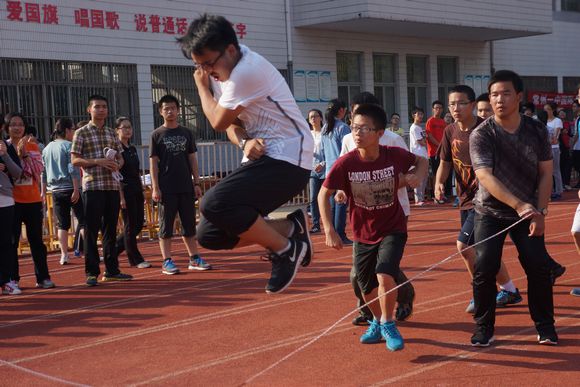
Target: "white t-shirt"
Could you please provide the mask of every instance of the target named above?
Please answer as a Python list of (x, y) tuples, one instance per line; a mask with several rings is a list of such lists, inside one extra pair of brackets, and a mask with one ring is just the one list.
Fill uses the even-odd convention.
[[(558, 128), (563, 129), (563, 123), (560, 118), (556, 117), (552, 120), (547, 122), (547, 128), (549, 132), (551, 138), (553, 138)], [(559, 148), (559, 143), (555, 143), (557, 144), (552, 144), (552, 148)]]
[(409, 131), (411, 152), (419, 156), (423, 157), (428, 158), (428, 155), (426, 146), (421, 145), (417, 142), (426, 138), (424, 129), (420, 126), (413, 123), (411, 126)]
[[(407, 146), (403, 138), (399, 135), (386, 129), (379, 141), (380, 145), (395, 147), (399, 147), (403, 149), (408, 150)], [(398, 188), (397, 194), (400, 203), (406, 216), (409, 216), (411, 211), (409, 199), (406, 187)], [(357, 148), (352, 134), (351, 132), (343, 137), (340, 156), (341, 156)]]
[(273, 65), (260, 55), (252, 51), (248, 47), (240, 45), (242, 57), (232, 71), (228, 80), (224, 82), (217, 81), (211, 79), (214, 97), (223, 108), (234, 110), (241, 105), (245, 108), (238, 117), (243, 123), (249, 138), (261, 138), (265, 140), (267, 156), (296, 165), (308, 170), (312, 169), (314, 141), (308, 125), (301, 113), (286, 82), (280, 73)]

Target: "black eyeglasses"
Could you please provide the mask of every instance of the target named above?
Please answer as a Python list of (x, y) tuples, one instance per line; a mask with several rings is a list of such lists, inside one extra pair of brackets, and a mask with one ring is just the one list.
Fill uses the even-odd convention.
[(216, 64), (224, 54), (225, 52), (226, 51), (222, 51), (217, 57), (216, 59), (210, 62), (200, 63), (195, 63), (193, 64), (196, 69), (201, 68), (206, 71), (213, 69)]

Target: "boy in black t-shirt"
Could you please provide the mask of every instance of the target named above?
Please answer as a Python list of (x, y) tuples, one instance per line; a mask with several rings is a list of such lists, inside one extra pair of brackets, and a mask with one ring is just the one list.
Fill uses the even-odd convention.
[(197, 249), (195, 221), (195, 199), (200, 198), (202, 194), (199, 179), (195, 140), (191, 131), (177, 124), (179, 102), (174, 96), (166, 95), (159, 100), (159, 112), (164, 120), (164, 124), (153, 132), (151, 136), (150, 150), (152, 193), (153, 200), (159, 203), (159, 239), (160, 249), (164, 260), (162, 269), (162, 273), (170, 275), (177, 274), (179, 270), (171, 258), (171, 239), (173, 235), (173, 227), (176, 214), (179, 213), (182, 229), (182, 238), (190, 257), (188, 269), (193, 270), (208, 270), (212, 267), (200, 257)]

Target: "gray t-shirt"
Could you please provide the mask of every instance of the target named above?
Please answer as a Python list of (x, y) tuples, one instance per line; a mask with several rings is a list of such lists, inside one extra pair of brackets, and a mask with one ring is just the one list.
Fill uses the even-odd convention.
[[(491, 168), (494, 176), (503, 183), (508, 190), (522, 201), (537, 206), (537, 191), (539, 180), (538, 162), (552, 160), (552, 153), (546, 127), (541, 122), (522, 115), (520, 125), (517, 131), (513, 134), (507, 132), (491, 117), (475, 129), (470, 136), (470, 155), (474, 170), (485, 168)], [(478, 213), (504, 219), (518, 219), (516, 211), (491, 195), (481, 184), (474, 200), (475, 209)]]

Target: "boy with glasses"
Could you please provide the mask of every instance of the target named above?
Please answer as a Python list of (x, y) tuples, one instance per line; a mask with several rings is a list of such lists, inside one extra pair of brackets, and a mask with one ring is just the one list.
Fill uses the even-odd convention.
[[(318, 201), (324, 226), (327, 246), (340, 250), (344, 246), (331, 221), (329, 199), (338, 189), (345, 192), (350, 208), (350, 218), (354, 238), (353, 257), (357, 280), (366, 302), (370, 302), (380, 294), (381, 298), (368, 304), (374, 317), (367, 330), (360, 338), (362, 344), (378, 343), (384, 337), (388, 349), (392, 351), (401, 350), (404, 346), (404, 342), (394, 322), (393, 313), (397, 297), (397, 290), (385, 295), (389, 291), (396, 287), (395, 278), (399, 271), (399, 267), (407, 237), (407, 229), (406, 218), (397, 196), (398, 188), (406, 185), (417, 186), (427, 173), (427, 160), (398, 147), (379, 146), (379, 141), (385, 130), (387, 123), (386, 113), (378, 106), (370, 104), (362, 104), (355, 111), (351, 127), (356, 149), (339, 158), (327, 176), (318, 197)], [(407, 173), (412, 166), (416, 168), (414, 173)], [(400, 174), (406, 174), (404, 179), (400, 179)]]

